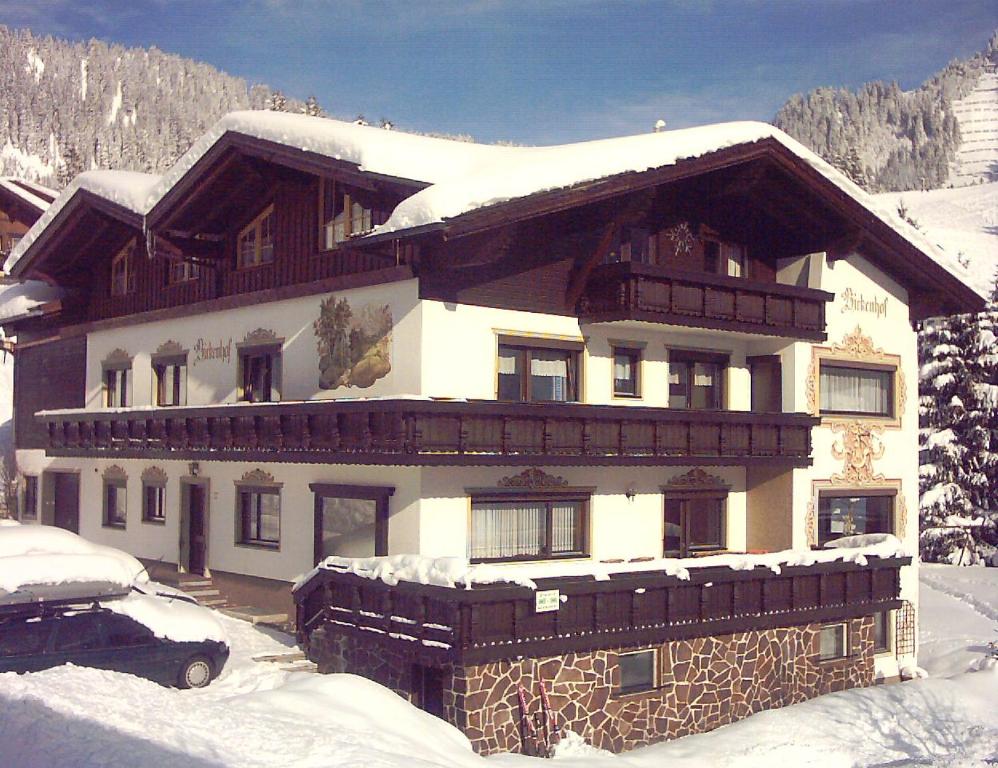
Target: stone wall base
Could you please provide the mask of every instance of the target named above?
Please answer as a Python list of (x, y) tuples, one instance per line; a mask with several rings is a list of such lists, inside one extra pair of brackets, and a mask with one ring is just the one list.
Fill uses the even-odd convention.
[[(849, 656), (832, 661), (820, 661), (818, 642), (820, 625), (812, 624), (674, 641), (656, 645), (659, 685), (650, 691), (619, 695), (619, 653), (634, 648), (615, 648), (536, 659), (529, 658), (444, 668), (443, 710), (445, 719), (464, 731), (479, 754), (532, 751), (524, 732), (518, 692), (523, 687), (530, 717), (541, 712), (540, 683), (544, 682), (560, 728), (578, 733), (596, 747), (617, 752), (671, 738), (708, 731), (762, 710), (798, 703), (828, 692), (874, 684), (873, 617), (849, 620)], [(332, 632), (328, 624), (312, 633), (308, 652), (322, 672), (350, 672), (368, 677), (419, 703), (413, 688), (413, 665), (403, 651)]]

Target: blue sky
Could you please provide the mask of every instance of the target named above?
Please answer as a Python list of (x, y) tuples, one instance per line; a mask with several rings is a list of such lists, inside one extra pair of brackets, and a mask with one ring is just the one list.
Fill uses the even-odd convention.
[(981, 50), (998, 23), (998, 8), (992, 0), (605, 0), (151, 0), (0, 0), (0, 23), (73, 39), (98, 38), (131, 46), (150, 46), (198, 59), (253, 82), (265, 82), (299, 98), (314, 93), (323, 107), (337, 117), (390, 118), (400, 127), (470, 134), (481, 141), (505, 140), (541, 144), (646, 132), (660, 116), (673, 128), (732, 119), (770, 119), (789, 95), (821, 85), (854, 86), (873, 79), (896, 80), (905, 88), (916, 86), (950, 60)]

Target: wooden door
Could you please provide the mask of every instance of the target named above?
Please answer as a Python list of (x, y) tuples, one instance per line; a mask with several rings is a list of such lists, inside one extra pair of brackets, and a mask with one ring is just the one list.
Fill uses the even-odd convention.
[(189, 553), (188, 572), (204, 575), (206, 563), (206, 516), (204, 487), (198, 484), (190, 484), (186, 486), (188, 490), (188, 531)]
[(55, 472), (53, 490), (54, 498), (53, 502), (54, 510), (53, 525), (77, 533), (79, 532), (79, 477), (76, 473)]

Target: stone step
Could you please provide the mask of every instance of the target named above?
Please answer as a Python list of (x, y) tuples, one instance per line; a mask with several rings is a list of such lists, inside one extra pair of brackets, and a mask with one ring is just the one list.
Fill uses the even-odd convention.
[(220, 594), (219, 589), (203, 588), (205, 589), (198, 588), (200, 589), (184, 589), (185, 593), (200, 600), (203, 597), (210, 597), (219, 596)]
[(307, 658), (305, 653), (300, 651), (287, 652), (289, 653), (261, 655), (253, 657), (253, 661), (260, 662), (290, 662), (303, 661)]
[(280, 671), (295, 672), (318, 673), (318, 666), (313, 662), (309, 662), (305, 663), (299, 663), (280, 667)]
[(220, 597), (215, 598), (198, 599), (199, 604), (206, 607), (219, 608), (223, 607), (227, 605), (227, 599)]
[(285, 624), (288, 620), (288, 613), (271, 612), (264, 609), (248, 606), (228, 606), (221, 611), (231, 617), (249, 622), (255, 625), (260, 624), (267, 624), (280, 625)]

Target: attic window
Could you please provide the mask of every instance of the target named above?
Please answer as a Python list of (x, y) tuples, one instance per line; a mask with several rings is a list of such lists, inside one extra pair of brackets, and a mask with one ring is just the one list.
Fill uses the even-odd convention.
[(251, 222), (240, 231), (237, 242), (237, 268), (247, 268), (274, 262), (274, 205), (269, 205)]
[(373, 195), (369, 192), (339, 183), (332, 179), (323, 179), (319, 186), (319, 215), (320, 227), (319, 240), (321, 250), (332, 250), (351, 237), (367, 232), (386, 218), (382, 211), (375, 209)]
[(133, 258), (136, 240), (132, 239), (113, 257), (111, 265), (111, 279), (110, 292), (112, 296), (123, 296), (133, 292), (135, 288), (135, 280)]

